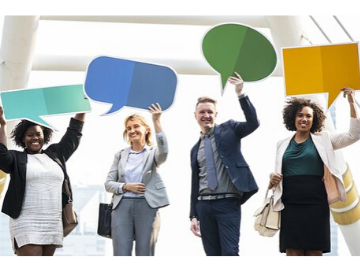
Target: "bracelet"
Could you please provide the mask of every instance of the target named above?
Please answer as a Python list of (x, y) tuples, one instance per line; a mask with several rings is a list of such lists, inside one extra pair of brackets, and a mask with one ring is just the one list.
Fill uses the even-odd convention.
[(122, 187), (123, 194), (124, 193), (127, 191), (125, 187), (126, 185), (125, 183)]

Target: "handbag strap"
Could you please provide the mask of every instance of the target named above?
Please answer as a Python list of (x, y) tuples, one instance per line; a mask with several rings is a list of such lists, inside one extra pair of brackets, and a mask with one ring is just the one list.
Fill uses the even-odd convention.
[(72, 203), (72, 189), (71, 191), (69, 180), (68, 181), (67, 176), (63, 165), (59, 159), (60, 158), (54, 158), (54, 161), (56, 161), (62, 170), (64, 174), (63, 189), (65, 192), (68, 198), (68, 203)]
[(274, 190), (272, 189), (267, 188), (265, 196), (265, 200), (266, 199), (268, 198), (268, 194), (271, 189), (272, 192), (272, 197), (274, 193)]

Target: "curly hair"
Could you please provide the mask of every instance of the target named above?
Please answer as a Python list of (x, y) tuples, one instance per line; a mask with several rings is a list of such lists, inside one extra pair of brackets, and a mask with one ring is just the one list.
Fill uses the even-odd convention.
[(25, 134), (28, 129), (29, 128), (33, 126), (38, 126), (42, 129), (44, 136), (44, 144), (46, 144), (50, 142), (52, 135), (53, 131), (49, 128), (41, 126), (37, 124), (27, 120), (21, 120), (14, 128), (11, 133), (11, 137), (16, 145), (21, 147), (24, 148), (26, 147), (24, 141)]
[(124, 122), (125, 128), (123, 134), (123, 136), (124, 140), (128, 142), (131, 146), (132, 144), (129, 138), (128, 140), (127, 127), (126, 129), (128, 121), (133, 121), (134, 119), (138, 119), (142, 125), (148, 129), (148, 133), (145, 136), (145, 138), (146, 144), (150, 146), (153, 145), (152, 140), (151, 142), (152, 132), (151, 128), (149, 125), (146, 121), (144, 117), (140, 115), (136, 114), (133, 114), (124, 119), (126, 120)]
[(322, 131), (325, 125), (326, 116), (323, 111), (321, 107), (316, 103), (308, 99), (291, 97), (292, 98), (285, 102), (288, 104), (284, 106), (283, 113), (283, 121), (286, 128), (290, 131), (296, 131), (295, 121), (297, 112), (306, 106), (313, 109), (313, 122), (312, 126), (310, 130), (311, 133), (318, 132)]

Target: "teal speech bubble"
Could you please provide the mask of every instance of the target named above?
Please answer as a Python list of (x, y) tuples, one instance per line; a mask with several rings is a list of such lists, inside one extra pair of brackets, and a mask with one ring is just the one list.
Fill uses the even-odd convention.
[(277, 63), (277, 57), (276, 52), (271, 42), (262, 34), (253, 28), (239, 24), (230, 23), (216, 26), (207, 32), (203, 39), (202, 48), (204, 56), (209, 64), (221, 75), (222, 89), (224, 90), (228, 77), (234, 75), (234, 71), (240, 74), (245, 82), (259, 81), (271, 75), (275, 68)]
[(56, 115), (68, 113), (87, 112), (91, 110), (90, 104), (83, 91), (83, 85), (69, 85), (67, 86), (62, 86), (42, 88), (21, 90), (9, 91), (1, 92), (0, 95), (4, 111), (4, 116), (6, 120), (27, 119), (41, 125), (52, 128), (49, 124), (41, 118), (41, 116)]

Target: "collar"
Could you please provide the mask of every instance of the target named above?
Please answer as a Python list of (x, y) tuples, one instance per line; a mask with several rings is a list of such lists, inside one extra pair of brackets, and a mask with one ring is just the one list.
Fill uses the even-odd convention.
[(133, 148), (130, 148), (130, 150), (129, 154), (140, 154), (145, 152), (148, 148), (148, 147), (146, 144), (143, 149), (140, 151), (135, 151), (131, 149)]
[(214, 135), (215, 125), (214, 127), (210, 129), (210, 131), (206, 133), (200, 132), (200, 138), (203, 139), (204, 139), (204, 138), (206, 134), (210, 136), (209, 137), (213, 136)]

